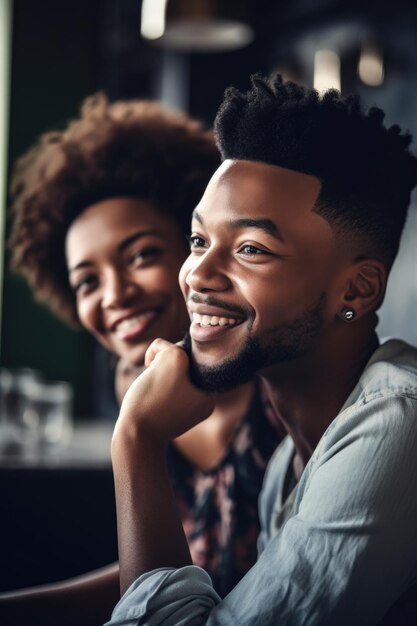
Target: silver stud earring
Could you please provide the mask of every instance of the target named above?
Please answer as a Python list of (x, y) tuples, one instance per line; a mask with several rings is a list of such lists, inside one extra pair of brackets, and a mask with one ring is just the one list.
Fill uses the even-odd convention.
[(355, 316), (355, 311), (351, 308), (347, 307), (343, 309), (342, 309), (339, 315), (343, 320), (349, 322), (353, 320)]

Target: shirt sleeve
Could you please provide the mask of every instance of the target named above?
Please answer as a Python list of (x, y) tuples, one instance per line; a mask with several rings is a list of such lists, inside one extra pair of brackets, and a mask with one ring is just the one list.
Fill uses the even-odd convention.
[[(259, 624), (279, 626), (308, 625), (368, 626), (378, 623), (401, 595), (417, 580), (417, 427), (417, 402), (415, 397), (397, 396), (377, 398), (339, 416), (331, 426), (304, 473), (298, 489), (293, 515), (269, 542), (255, 566), (222, 602), (215, 593), (206, 574), (194, 566), (173, 570), (157, 570), (139, 578), (124, 596), (114, 612), (110, 625), (173, 625), (242, 626)], [(268, 475), (269, 489), (275, 476), (272, 470)]]
[(212, 586), (210, 577), (204, 570), (196, 566), (187, 566), (179, 569), (169, 568), (157, 569), (140, 576), (129, 588), (114, 609), (111, 620), (103, 626), (130, 626), (139, 625), (156, 626), (160, 624), (167, 626), (196, 626), (205, 623), (207, 618), (214, 606), (220, 602), (220, 598)]

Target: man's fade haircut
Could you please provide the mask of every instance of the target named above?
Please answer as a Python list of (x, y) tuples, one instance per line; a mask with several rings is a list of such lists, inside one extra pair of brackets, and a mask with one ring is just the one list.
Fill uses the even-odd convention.
[(200, 199), (210, 178), (221, 161), (212, 133), (199, 122), (183, 114), (171, 111), (154, 102), (135, 100), (110, 103), (104, 94), (100, 93), (86, 99), (82, 105), (80, 117), (71, 121), (64, 130), (45, 133), (16, 163), (11, 183), (11, 215), (13, 223), (9, 244), (12, 254), (12, 268), (25, 277), (38, 299), (47, 303), (62, 319), (78, 324), (74, 295), (69, 283), (65, 255), (65, 241), (67, 230), (76, 217), (92, 204), (111, 197), (132, 197), (149, 202), (154, 209), (175, 219), (185, 235), (189, 230), (192, 211)]
[(364, 237), (389, 268), (396, 256), (409, 205), (411, 192), (417, 181), (417, 159), (409, 152), (412, 135), (402, 132), (398, 125), (383, 127), (384, 111), (374, 106), (364, 113), (358, 96), (342, 97), (337, 90), (329, 90), (322, 96), (315, 90), (302, 87), (292, 82), (284, 82), (279, 74), (272, 75), (269, 79), (258, 74), (251, 76), (252, 88), (244, 94), (233, 87), (228, 88), (215, 120), (215, 135), (223, 159), (232, 159), (258, 161), (313, 175), (321, 181), (322, 186), (314, 210), (321, 215), (339, 232), (345, 234), (350, 231), (357, 236)]

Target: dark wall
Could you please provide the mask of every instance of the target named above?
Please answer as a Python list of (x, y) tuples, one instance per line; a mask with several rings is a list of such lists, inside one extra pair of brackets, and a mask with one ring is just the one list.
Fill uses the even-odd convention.
[[(76, 114), (81, 100), (99, 87), (98, 70), (100, 63), (99, 29), (97, 23), (99, 0), (84, 2), (63, 0), (58, 3), (48, 0), (35, 4), (29, 0), (15, 0), (14, 5), (10, 118), (9, 165), (34, 142), (38, 135), (48, 129), (61, 127), (67, 120)], [(47, 378), (71, 381), (75, 389), (75, 415), (88, 415), (91, 411), (90, 377), (91, 363), (91, 343), (84, 333), (71, 330), (61, 323), (45, 308), (34, 302), (31, 294), (25, 283), (8, 272), (6, 263), (3, 321), (1, 340), (1, 365), (7, 367), (32, 367), (41, 371)]]
[(117, 560), (117, 541), (113, 478), (111, 469), (45, 469), (39, 468), (29, 469), (23, 468), (2, 468), (0, 475), (0, 490), (2, 497), (0, 528), (0, 548), (3, 566), (0, 571), (0, 592), (60, 580), (99, 568)]

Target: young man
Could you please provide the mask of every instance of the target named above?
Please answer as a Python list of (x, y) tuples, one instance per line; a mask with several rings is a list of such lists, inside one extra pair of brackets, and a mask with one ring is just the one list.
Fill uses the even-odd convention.
[[(417, 350), (395, 339), (379, 346), (375, 329), (389, 271), (396, 254), (412, 190), (417, 178), (416, 160), (409, 152), (410, 136), (382, 127), (383, 113), (375, 108), (363, 114), (357, 99), (343, 99), (334, 91), (322, 96), (275, 77), (268, 81), (254, 76), (252, 89), (245, 95), (229, 89), (216, 119), (217, 140), (224, 160), (194, 212), (190, 255), (181, 272), (181, 282), (191, 319), (190, 334), (184, 349), (159, 339), (147, 350), (148, 368), (126, 394), (114, 435), (112, 451), (117, 499), (122, 593), (126, 592), (113, 614), (111, 624), (217, 625), (408, 624), (417, 623), (417, 490)], [(261, 555), (256, 565), (223, 601), (218, 598), (205, 571), (192, 566), (165, 468), (164, 452), (167, 442), (205, 418), (211, 411), (210, 391), (233, 388), (247, 379), (257, 371), (267, 380), (274, 404), (289, 433), (271, 461), (260, 504), (263, 529), (259, 543)]]

